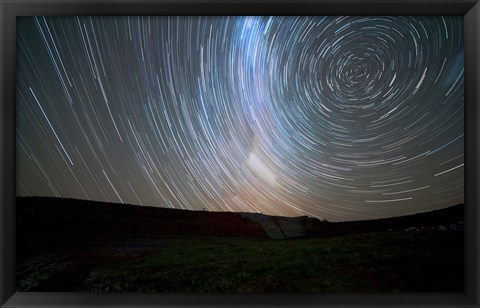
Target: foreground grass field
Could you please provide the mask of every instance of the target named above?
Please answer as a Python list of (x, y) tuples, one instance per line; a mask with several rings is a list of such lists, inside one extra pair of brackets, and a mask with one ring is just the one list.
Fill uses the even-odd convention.
[(130, 239), (92, 247), (84, 247), (27, 258), (17, 265), (18, 291), (76, 291), (99, 292), (236, 292), (258, 293), (265, 292), (387, 292), (433, 291), (438, 292), (463, 291), (463, 231), (458, 230), (430, 231), (388, 231), (322, 239), (267, 240), (259, 239), (207, 237), (187, 238)]

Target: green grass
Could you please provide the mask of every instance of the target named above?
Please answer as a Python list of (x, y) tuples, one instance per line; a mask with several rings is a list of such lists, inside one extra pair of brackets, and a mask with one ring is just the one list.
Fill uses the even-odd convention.
[(43, 282), (48, 280), (52, 276), (65, 269), (67, 266), (66, 258), (56, 254), (46, 254), (44, 255), (40, 255), (36, 257), (28, 259), (17, 266), (17, 277), (23, 277), (19, 281), (18, 288), (23, 291), (29, 291), (37, 286)]
[(93, 266), (83, 286), (85, 291), (98, 292), (246, 292), (254, 293), (269, 292), (372, 292), (429, 291), (463, 291), (463, 233), (456, 231), (443, 231), (441, 232), (384, 232), (326, 239), (269, 240), (209, 238), (179, 239), (168, 239), (166, 245), (142, 254), (98, 266)]

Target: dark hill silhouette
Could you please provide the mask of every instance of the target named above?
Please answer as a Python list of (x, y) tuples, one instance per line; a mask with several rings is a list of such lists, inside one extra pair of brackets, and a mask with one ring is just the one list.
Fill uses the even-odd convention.
[(344, 232), (345, 234), (358, 233), (373, 232), (385, 230), (406, 229), (411, 228), (420, 230), (427, 228), (448, 228), (453, 225), (457, 228), (463, 228), (464, 216), (464, 204), (457, 204), (457, 205), (441, 209), (404, 216), (370, 220), (346, 222), (339, 222), (335, 224), (339, 232)]
[(165, 236), (176, 236), (180, 237), (191, 236), (253, 237), (268, 238), (266, 232), (256, 223), (236, 213), (220, 212), (194, 211), (110, 203), (63, 198), (43, 197), (16, 197), (16, 208), (17, 252), (21, 255), (40, 250), (44, 251), (63, 247), (70, 248), (75, 246), (129, 238), (153, 238)]
[(406, 216), (372, 220), (332, 223), (305, 216), (299, 217), (290, 217), (272, 216), (254, 213), (243, 213), (196, 211), (163, 208), (49, 197), (17, 197), (16, 211), (17, 215), (17, 255), (22, 256), (41, 251), (57, 250), (63, 248), (68, 249), (76, 246), (98, 244), (119, 239), (159, 238), (167, 236), (182, 237), (199, 236), (230, 237), (246, 237), (264, 239), (302, 238), (311, 237), (330, 237), (395, 229), (447, 226), (464, 220), (464, 204), (430, 212)]
[(299, 217), (292, 217), (272, 216), (255, 213), (242, 213), (242, 216), (247, 217), (260, 224), (270, 237), (274, 239), (308, 237), (329, 237), (390, 230), (404, 230), (410, 228), (413, 230), (429, 229), (448, 228), (453, 225), (457, 228), (463, 228), (464, 212), (464, 204), (459, 204), (447, 208), (404, 216), (378, 219), (356, 221), (338, 222), (332, 223), (305, 216)]

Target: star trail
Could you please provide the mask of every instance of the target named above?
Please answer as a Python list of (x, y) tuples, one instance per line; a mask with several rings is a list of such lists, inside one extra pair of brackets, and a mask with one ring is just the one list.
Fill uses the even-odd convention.
[(83, 17), (17, 17), (16, 133), (17, 196), (52, 196), (195, 210), (253, 212), (286, 216), (307, 215), (333, 221), (367, 219), (404, 215), (447, 207), (464, 201), (464, 101), (463, 16), (362, 16), (350, 17), (328, 16), (233, 16), (187, 17), (161, 16)]

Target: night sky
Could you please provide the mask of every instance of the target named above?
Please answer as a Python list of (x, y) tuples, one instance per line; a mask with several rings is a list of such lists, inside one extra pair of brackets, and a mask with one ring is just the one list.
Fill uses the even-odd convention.
[(295, 216), (309, 215), (333, 221), (367, 219), (402, 215), (442, 208), (464, 202), (464, 94), (463, 17), (239, 17), (17, 17), (17, 68), (16, 132), (17, 196), (52, 196), (193, 210), (259, 212), (272, 215)]

